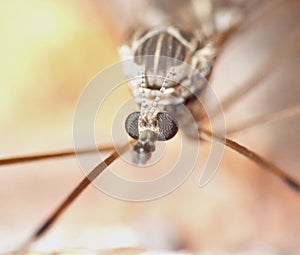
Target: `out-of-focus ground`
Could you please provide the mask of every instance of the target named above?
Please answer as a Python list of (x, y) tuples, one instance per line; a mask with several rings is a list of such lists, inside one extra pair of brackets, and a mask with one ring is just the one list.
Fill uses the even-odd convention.
[[(296, 254), (300, 249), (300, 195), (289, 189), (273, 175), (263, 172), (252, 163), (228, 150), (217, 174), (208, 185), (200, 189), (197, 185), (200, 172), (196, 169), (188, 180), (174, 192), (160, 199), (148, 202), (134, 203), (117, 200), (102, 193), (91, 185), (63, 215), (49, 233), (31, 249), (46, 251), (65, 250), (76, 248), (95, 249), (107, 249), (127, 246), (151, 249), (162, 249), (183, 248), (189, 250), (235, 252), (248, 251), (254, 254)], [(74, 111), (79, 95), (87, 83), (97, 72), (118, 60), (115, 27), (107, 18), (127, 22), (119, 15), (124, 8), (110, 9), (107, 1), (39, 1), (35, 0), (23, 1), (12, 0), (0, 2), (0, 151), (1, 157), (54, 150), (72, 147), (72, 124)], [(0, 252), (11, 251), (18, 246), (82, 178), (83, 174), (74, 158), (70, 158), (4, 167), (0, 168)], [(276, 55), (278, 47), (290, 36), (300, 32), (299, 1), (285, 1), (229, 41), (217, 64), (211, 85), (223, 96), (233, 90), (260, 69), (265, 60), (272, 55)], [(300, 46), (282, 61), (282, 65), (256, 89), (246, 97), (226, 115), (228, 125), (258, 114), (286, 108), (299, 103), (300, 88), (299, 84)], [(300, 117), (270, 123), (235, 135), (234, 139), (262, 154), (300, 180), (299, 164), (300, 148)], [(111, 122), (102, 120), (97, 137), (109, 142)], [(137, 10), (137, 1), (126, 2), (127, 10)], [(116, 106), (129, 92), (125, 91), (115, 97)], [(201, 148), (201, 157), (206, 158), (208, 151), (204, 143)], [(121, 165), (124, 172), (129, 171), (130, 166)], [(107, 118), (111, 117), (108, 109), (106, 113)]]

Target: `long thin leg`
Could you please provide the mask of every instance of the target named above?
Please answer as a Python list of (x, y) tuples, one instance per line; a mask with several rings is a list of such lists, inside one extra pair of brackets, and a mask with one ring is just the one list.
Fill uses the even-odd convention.
[(285, 119), (294, 117), (300, 115), (300, 104), (295, 106), (285, 109), (281, 111), (270, 113), (255, 117), (248, 120), (241, 121), (237, 124), (232, 126), (227, 129), (227, 134), (232, 134), (247, 130), (248, 129), (255, 127), (259, 125), (265, 124), (270, 122), (277, 121)]
[[(31, 244), (32, 244), (36, 241), (42, 237), (42, 235), (46, 233), (51, 227), (68, 206), (80, 195), (85, 188), (87, 188), (90, 183), (94, 180), (112, 163), (121, 155), (115, 150), (111, 155), (93, 169), (88, 176), (85, 177), (79, 184), (63, 201), (46, 220), (42, 223), (25, 243), (20, 247), (19, 251), (27, 251)], [(130, 147), (127, 145), (121, 148), (119, 152), (123, 153)]]
[(224, 137), (220, 137), (214, 134), (207, 130), (201, 129), (199, 129), (199, 133), (201, 138), (205, 140), (210, 141), (214, 140), (219, 142), (230, 148), (249, 159), (258, 165), (263, 169), (269, 171), (278, 177), (285, 183), (295, 190), (295, 191), (300, 192), (300, 183), (294, 178), (290, 176), (283, 170), (277, 166), (262, 157), (261, 156), (245, 147), (234, 141)]
[(75, 151), (76, 150), (66, 150), (57, 152), (49, 153), (44, 153), (33, 155), (29, 155), (12, 157), (0, 159), (0, 166), (9, 165), (20, 163), (31, 162), (48, 159), (64, 157), (73, 156), (77, 154), (86, 154), (96, 152), (98, 151), (101, 152), (111, 151), (115, 148), (112, 146), (99, 146), (97, 149), (93, 148), (80, 149)]
[[(273, 54), (263, 66), (263, 67), (258, 70), (245, 84), (241, 86), (226, 98), (222, 102), (222, 106), (224, 111), (229, 109), (231, 107), (246, 95), (259, 85), (263, 83), (261, 82), (268, 77), (272, 73), (275, 68), (279, 66), (295, 52), (295, 50), (299, 48), (300, 32), (299, 26), (295, 31), (291, 33), (287, 39), (285, 39), (283, 43), (275, 50), (276, 54)], [(212, 118), (218, 115), (220, 111), (213, 110), (209, 117)], [(202, 119), (206, 117), (206, 115), (203, 115)]]

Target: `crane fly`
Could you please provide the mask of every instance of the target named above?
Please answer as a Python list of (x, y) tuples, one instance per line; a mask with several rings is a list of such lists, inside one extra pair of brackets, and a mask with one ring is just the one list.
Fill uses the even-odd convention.
[[(261, 169), (266, 170), (282, 180), (292, 191), (300, 192), (299, 180), (271, 160), (264, 158), (258, 153), (222, 134), (210, 131), (210, 118), (218, 118), (220, 112), (213, 106), (209, 114), (198, 99), (202, 98), (211, 85), (209, 84), (222, 51), (233, 36), (248, 30), (243, 11), (248, 15), (248, 8), (252, 11), (256, 9), (256, 5), (239, 6), (217, 3), (208, 6), (209, 15), (204, 15), (197, 13), (197, 8), (194, 14), (198, 19), (196, 27), (190, 25), (196, 19), (184, 8), (195, 8), (198, 1), (191, 1), (193, 5), (185, 4), (175, 1), (173, 5), (167, 4), (168, 1), (155, 1), (148, 11), (152, 15), (156, 15), (157, 19), (147, 19), (135, 30), (128, 33), (128, 38), (120, 48), (121, 57), (125, 60), (129, 57), (134, 58), (134, 67), (130, 66), (134, 73), (128, 73), (138, 78), (129, 84), (140, 111), (130, 113), (124, 124), (125, 129), (129, 136), (135, 140), (117, 150), (112, 146), (101, 145), (96, 148), (80, 148), (52, 153), (6, 158), (0, 160), (0, 165), (7, 165), (75, 155), (87, 155), (98, 150), (102, 152), (112, 151), (110, 155), (96, 166), (76, 187), (56, 209), (38, 227), (19, 250), (26, 251), (48, 231), (62, 214), (77, 197), (107, 168), (121, 157), (130, 148), (133, 162), (139, 165), (147, 164), (148, 160), (156, 154), (156, 144), (160, 141), (170, 140), (174, 138), (179, 130), (187, 136), (191, 136), (189, 128), (192, 121), (185, 113), (183, 108), (187, 108), (190, 112), (197, 125), (196, 134), (202, 142), (217, 142), (237, 152), (257, 164)], [(284, 59), (294, 54), (297, 41), (300, 33), (297, 27), (276, 47), (275, 52), (258, 71), (243, 84), (222, 100), (222, 108), (227, 111), (241, 99), (246, 97), (266, 79), (270, 76), (275, 69), (283, 63)], [(298, 105), (282, 110), (259, 114), (229, 127), (227, 132), (229, 136), (263, 124), (297, 116), (300, 111)], [(263, 20), (264, 12), (248, 22), (250, 27)], [(279, 2), (265, 11), (276, 12), (284, 5)], [(178, 20), (180, 7), (184, 10), (185, 18)], [(169, 15), (159, 16), (169, 11)], [(190, 69), (185, 69), (186, 63)]]

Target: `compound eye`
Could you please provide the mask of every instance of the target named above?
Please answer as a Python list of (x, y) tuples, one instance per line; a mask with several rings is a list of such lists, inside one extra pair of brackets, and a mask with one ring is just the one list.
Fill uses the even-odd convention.
[(174, 137), (178, 131), (178, 127), (177, 123), (173, 117), (169, 114), (166, 112), (159, 112), (157, 115), (158, 125), (159, 129), (158, 140), (161, 141), (165, 141), (170, 139)]
[(129, 136), (136, 140), (140, 139), (139, 138), (138, 123), (140, 112), (133, 112), (126, 118), (125, 125), (125, 129)]

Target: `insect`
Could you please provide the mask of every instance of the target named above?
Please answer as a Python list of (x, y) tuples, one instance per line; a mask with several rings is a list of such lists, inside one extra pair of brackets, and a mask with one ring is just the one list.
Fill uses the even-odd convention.
[[(44, 227), (51, 224), (49, 223), (53, 223), (49, 221), (48, 224), (46, 224), (41, 228), (38, 230), (37, 236), (41, 236), (39, 235), (44, 231), (41, 231), (47, 227)], [(211, 138), (210, 134), (208, 133), (204, 133), (204, 135), (209, 136)], [(266, 71), (264, 70), (263, 74), (265, 75)], [(113, 158), (117, 155), (112, 155), (114, 156), (110, 158)], [(255, 78), (258, 79), (257, 76)], [(280, 54), (281, 53), (277, 54), (280, 55)], [(258, 76), (258, 77), (260, 76), (258, 74)], [(233, 146), (235, 145), (233, 144), (232, 144)], [(88, 185), (88, 183), (85, 184)], [(282, 47), (285, 48), (287, 47)], [(259, 122), (259, 117), (258, 120)], [(270, 66), (269, 64), (268, 66)], [(229, 100), (228, 102), (230, 102)], [(290, 112), (292, 112), (291, 110)]]

